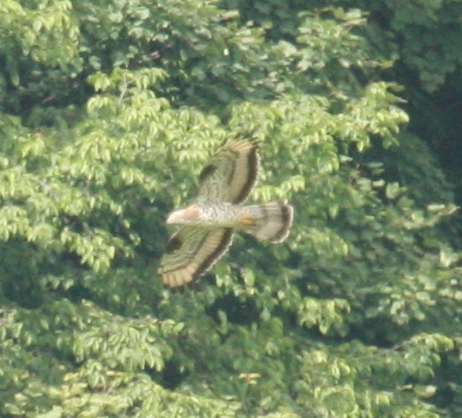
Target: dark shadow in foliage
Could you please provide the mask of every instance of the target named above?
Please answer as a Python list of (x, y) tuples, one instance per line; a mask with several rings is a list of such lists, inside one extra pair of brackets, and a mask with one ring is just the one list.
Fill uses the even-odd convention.
[(462, 405), (459, 394), (462, 386), (462, 380), (460, 372), (460, 365), (459, 354), (457, 350), (452, 351), (444, 354), (440, 354), (441, 358), (441, 363), (435, 370), (435, 374), (432, 380), (429, 384), (435, 385), (439, 388), (434, 395), (428, 401), (437, 407), (455, 411), (453, 416), (457, 416)]
[(4, 297), (24, 308), (29, 309), (35, 309), (40, 307), (43, 303), (43, 295), (38, 283), (37, 277), (38, 273), (41, 269), (34, 260), (40, 259), (39, 249), (33, 244), (27, 243), (20, 239), (11, 238), (7, 243), (0, 244), (0, 272)]
[(259, 313), (255, 301), (249, 298), (242, 299), (232, 294), (228, 294), (219, 298), (209, 307), (205, 311), (207, 315), (217, 322), (219, 322), (218, 312), (220, 311), (225, 312), (228, 322), (239, 325), (250, 325), (258, 321), (259, 317)]
[(165, 362), (164, 369), (160, 372), (156, 370), (152, 369), (145, 369), (145, 372), (149, 375), (152, 380), (166, 389), (173, 390), (181, 384), (190, 374), (188, 371), (181, 371), (180, 366), (182, 365), (176, 360), (169, 360)]
[(3, 287), (5, 297), (9, 300), (16, 303), (23, 308), (30, 309), (38, 309), (43, 303), (43, 298), (39, 288), (33, 279), (28, 277), (21, 277), (12, 275), (4, 284)]
[(81, 284), (77, 284), (70, 287), (68, 290), (58, 289), (55, 292), (57, 296), (61, 296), (63, 298), (68, 298), (71, 302), (76, 303), (82, 302), (84, 300), (92, 300), (92, 295), (90, 291)]
[[(218, 312), (221, 311), (225, 313), (228, 321), (231, 323), (239, 325), (250, 325), (259, 320), (259, 311), (253, 298), (238, 297), (230, 293), (220, 297), (218, 297), (213, 304), (205, 309), (205, 313), (216, 322), (219, 322)], [(232, 271), (236, 281), (242, 284), (244, 283), (240, 266), (234, 263), (231, 263)], [(214, 274), (207, 274), (203, 279), (203, 283), (212, 286), (216, 286), (215, 282), (212, 278)], [(230, 257), (232, 258), (232, 253)]]
[(155, 259), (159, 260), (164, 252), (171, 234), (167, 229), (165, 222), (167, 215), (173, 208), (173, 202), (167, 202), (151, 201), (145, 197), (140, 199), (136, 207), (134, 207), (129, 216), (131, 228), (139, 234), (141, 244), (136, 247), (136, 254), (143, 259), (146, 263), (150, 263)]

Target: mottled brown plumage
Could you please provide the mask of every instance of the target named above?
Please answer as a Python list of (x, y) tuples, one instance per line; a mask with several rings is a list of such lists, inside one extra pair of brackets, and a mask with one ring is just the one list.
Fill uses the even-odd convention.
[(199, 189), (195, 202), (186, 208), (172, 212), (167, 219), (167, 224), (181, 224), (180, 228), (170, 239), (165, 252), (160, 262), (158, 273), (162, 278), (164, 284), (170, 287), (182, 286), (198, 278), (209, 269), (226, 252), (232, 241), (234, 230), (241, 230), (261, 239), (274, 243), (281, 242), (288, 236), (293, 217), (293, 208), (284, 200), (254, 205), (241, 205), (247, 198), (257, 179), (259, 161), (257, 144), (246, 140), (236, 140), (222, 146), (202, 171), (199, 177)]

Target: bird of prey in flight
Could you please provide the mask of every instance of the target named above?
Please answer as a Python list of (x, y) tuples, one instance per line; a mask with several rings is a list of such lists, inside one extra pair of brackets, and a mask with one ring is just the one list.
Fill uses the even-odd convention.
[(288, 235), (293, 219), (293, 208), (284, 200), (252, 205), (243, 205), (256, 181), (259, 165), (258, 146), (253, 142), (246, 140), (234, 140), (222, 146), (203, 169), (199, 177), (199, 189), (195, 201), (185, 208), (173, 211), (168, 217), (167, 224), (177, 224), (181, 226), (168, 242), (165, 252), (160, 261), (158, 272), (164, 284), (170, 287), (178, 287), (190, 283), (209, 270), (228, 249), (232, 241), (234, 230), (244, 231), (257, 238), (274, 243), (282, 242)]

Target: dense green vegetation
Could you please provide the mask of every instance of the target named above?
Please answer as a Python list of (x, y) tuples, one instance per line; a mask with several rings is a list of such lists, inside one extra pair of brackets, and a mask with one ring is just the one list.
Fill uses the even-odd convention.
[[(456, 205), (462, 203), (462, 146), (460, 139), (462, 1), (393, 2), (389, 1), (289, 1), (189, 0), (2, 0), (0, 4), (0, 416), (9, 418), (192, 417), (457, 417), (462, 415), (462, 331), (461, 224)], [(286, 243), (274, 246), (239, 235), (228, 255), (193, 287), (178, 292), (163, 288), (155, 270), (170, 233), (164, 223), (167, 212), (193, 198), (199, 170), (224, 139), (251, 137), (260, 142), (262, 169), (251, 200), (289, 199), (297, 211), (292, 232)]]

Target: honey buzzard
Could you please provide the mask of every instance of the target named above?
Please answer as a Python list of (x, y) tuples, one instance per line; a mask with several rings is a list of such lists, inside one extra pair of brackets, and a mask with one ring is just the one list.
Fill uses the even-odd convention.
[(202, 171), (199, 177), (199, 188), (195, 202), (185, 208), (174, 211), (168, 216), (167, 224), (178, 224), (183, 226), (169, 239), (165, 253), (160, 262), (158, 273), (162, 278), (164, 284), (170, 287), (177, 287), (190, 283), (210, 269), (227, 250), (232, 242), (234, 230), (244, 231), (260, 239), (275, 243), (281, 242), (288, 236), (293, 218), (293, 208), (284, 200), (252, 205), (241, 205), (247, 198), (256, 181), (259, 164), (258, 147), (255, 143), (245, 140), (234, 140), (222, 146)]

